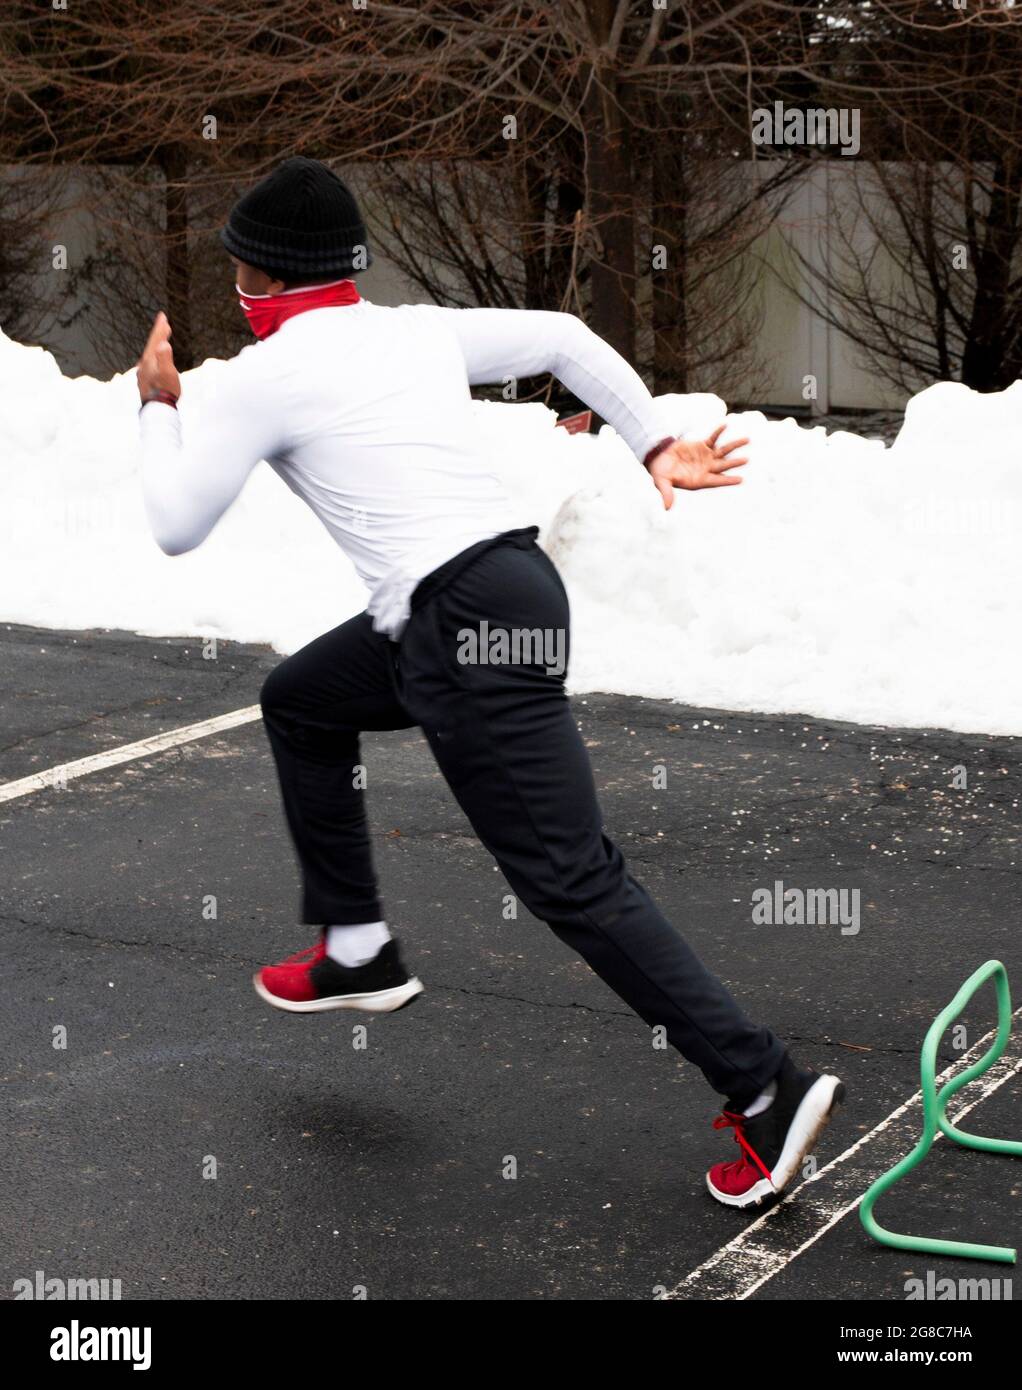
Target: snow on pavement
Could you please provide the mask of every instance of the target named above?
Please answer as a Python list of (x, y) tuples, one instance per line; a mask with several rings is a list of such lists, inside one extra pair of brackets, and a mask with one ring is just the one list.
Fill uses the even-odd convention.
[[(515, 501), (508, 526), (539, 522), (543, 541), (565, 577), (574, 610), (570, 687), (667, 698), (705, 707), (803, 713), (867, 723), (935, 727), (989, 734), (1022, 733), (1022, 543), (1022, 381), (1002, 393), (981, 395), (953, 382), (935, 385), (913, 398), (895, 445), (747, 413), (726, 416), (725, 403), (710, 395), (660, 397), (665, 429), (700, 438), (722, 421), (752, 439), (743, 486), (677, 496), (670, 514), (623, 443), (607, 428), (597, 437), (566, 434), (542, 405), (477, 403), (481, 445), (496, 462)], [(136, 466), (137, 396), (132, 372), (108, 382), (63, 376), (50, 354), (0, 335), (0, 620), (59, 628), (122, 628), (150, 635), (195, 634), (266, 643), (286, 653), (365, 607), (365, 590), (320, 523), (265, 465), (255, 471), (238, 501), (199, 550), (174, 559), (159, 552), (146, 527)], [(220, 364), (211, 360), (186, 376), (182, 415), (201, 410)]]

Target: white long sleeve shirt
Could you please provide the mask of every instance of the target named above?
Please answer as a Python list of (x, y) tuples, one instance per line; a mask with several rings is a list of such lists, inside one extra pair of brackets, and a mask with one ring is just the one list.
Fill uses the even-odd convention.
[(469, 386), (550, 373), (613, 426), (640, 460), (664, 434), (645, 384), (620, 355), (572, 315), (541, 311), (450, 309), (424, 305), (389, 308), (362, 301), (301, 312), (225, 364), (217, 381), (215, 411), (184, 429), (176, 409), (154, 401), (140, 413), (142, 483), (147, 513), (156, 540), (168, 555), (198, 547), (240, 492), (251, 470), (264, 459), (314, 511), (353, 563), (370, 593), (368, 606), (375, 628), (396, 639), (407, 619), (410, 594), (421, 579), (464, 548), (506, 530), (509, 500), (476, 437)]

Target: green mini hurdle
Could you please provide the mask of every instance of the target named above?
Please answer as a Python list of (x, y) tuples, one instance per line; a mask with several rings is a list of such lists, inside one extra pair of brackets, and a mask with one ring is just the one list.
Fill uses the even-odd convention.
[[(860, 1218), (866, 1231), (878, 1242), (897, 1249), (1015, 1264), (1016, 1250), (1011, 1248), (900, 1234), (882, 1228), (872, 1214), (877, 1200), (926, 1157), (939, 1131), (962, 1147), (1022, 1157), (1022, 1142), (977, 1136), (959, 1129), (946, 1115), (946, 1107), (953, 1095), (991, 1068), (1003, 1054), (1010, 1038), (1012, 1019), (1010, 993), (1006, 970), (1001, 962), (991, 959), (974, 972), (930, 1027), (923, 1043), (921, 1058), (921, 1085), (924, 1121), (922, 1136), (914, 1149), (870, 1186), (860, 1205)], [(947, 1081), (938, 1093), (936, 1081), (936, 1052), (946, 1029), (963, 1011), (974, 994), (992, 977), (995, 981), (998, 1011), (997, 1035), (989, 1050), (978, 1061)]]

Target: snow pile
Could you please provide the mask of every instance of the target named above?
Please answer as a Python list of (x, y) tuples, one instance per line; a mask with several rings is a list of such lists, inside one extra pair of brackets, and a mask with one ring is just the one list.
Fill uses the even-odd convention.
[[(516, 501), (508, 526), (536, 521), (571, 593), (574, 620), (571, 687), (673, 698), (701, 706), (815, 714), (849, 720), (995, 733), (1022, 733), (1022, 582), (1022, 387), (1022, 381), (1001, 394), (982, 396), (956, 384), (937, 384), (913, 399), (895, 446), (745, 413), (727, 417), (730, 428), (752, 438), (743, 486), (677, 496), (669, 514), (621, 441), (608, 429), (598, 437), (568, 436), (539, 405), (477, 404), (481, 435)], [(0, 619), (63, 628), (124, 628), (154, 635), (191, 633), (265, 642), (286, 653), (364, 607), (365, 591), (318, 521), (265, 466), (256, 470), (242, 496), (200, 550), (174, 559), (162, 555), (148, 535), (135, 468), (137, 398), (132, 372), (109, 383), (63, 377), (49, 353), (13, 343), (0, 333)], [(701, 438), (727, 415), (723, 401), (702, 395), (660, 398), (665, 428)], [(219, 364), (211, 361), (187, 375), (183, 414), (200, 409)]]

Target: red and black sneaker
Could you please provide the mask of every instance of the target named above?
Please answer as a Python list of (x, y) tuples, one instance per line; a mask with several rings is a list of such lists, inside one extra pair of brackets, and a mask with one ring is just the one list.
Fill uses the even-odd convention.
[(740, 1207), (760, 1204), (767, 1198), (781, 1194), (815, 1146), (821, 1133), (844, 1096), (844, 1086), (837, 1077), (798, 1070), (787, 1054), (777, 1077), (777, 1092), (769, 1108), (750, 1118), (734, 1110), (726, 1109), (714, 1122), (714, 1129), (732, 1128), (743, 1155), (739, 1159), (715, 1164), (706, 1175), (707, 1187), (714, 1198), (724, 1204)]
[(324, 938), (318, 944), (259, 971), (252, 979), (259, 996), (272, 1006), (291, 1012), (306, 1013), (340, 1009), (353, 1009), (379, 1013), (395, 1011), (411, 1003), (424, 989), (418, 978), (409, 976), (400, 959), (397, 942), (392, 939), (386, 942), (373, 960), (358, 967), (345, 967), (326, 955)]

